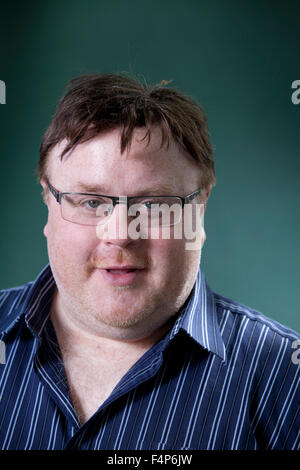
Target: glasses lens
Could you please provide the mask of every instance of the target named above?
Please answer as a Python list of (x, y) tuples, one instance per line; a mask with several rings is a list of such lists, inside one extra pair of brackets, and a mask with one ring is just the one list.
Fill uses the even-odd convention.
[[(63, 219), (78, 224), (94, 226), (105, 224), (108, 220), (114, 210), (112, 200), (104, 196), (73, 194), (64, 194), (61, 200), (61, 212)], [(181, 199), (177, 197), (141, 197), (132, 199), (129, 208), (128, 217), (138, 217), (149, 227), (166, 227), (176, 225), (181, 221), (182, 215)]]
[(157, 227), (162, 226), (172, 226), (178, 224), (181, 219), (181, 214), (182, 210), (180, 198), (174, 197), (148, 197), (144, 198), (142, 197), (133, 199), (129, 209), (128, 216), (140, 217), (142, 220), (147, 218), (147, 226)]
[(63, 218), (68, 221), (75, 223), (94, 226), (106, 223), (113, 210), (113, 205), (111, 199), (106, 197), (75, 194), (66, 194), (62, 196), (61, 205), (61, 213)]

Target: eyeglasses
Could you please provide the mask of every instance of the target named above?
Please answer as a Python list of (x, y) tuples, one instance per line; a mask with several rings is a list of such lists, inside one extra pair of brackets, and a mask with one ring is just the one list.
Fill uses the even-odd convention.
[(67, 221), (82, 225), (95, 226), (105, 224), (113, 213), (114, 207), (118, 204), (126, 204), (129, 217), (138, 217), (153, 227), (162, 226), (170, 226), (178, 224), (181, 220), (181, 215), (184, 205), (189, 203), (201, 193), (202, 188), (197, 190), (185, 197), (160, 195), (154, 196), (123, 196), (117, 197), (88, 193), (60, 192), (57, 190), (47, 181), (48, 188), (60, 205), (62, 218)]

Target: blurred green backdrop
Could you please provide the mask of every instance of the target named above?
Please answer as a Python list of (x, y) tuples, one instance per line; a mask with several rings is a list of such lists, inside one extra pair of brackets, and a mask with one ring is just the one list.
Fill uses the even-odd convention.
[(47, 214), (40, 197), (40, 189), (35, 180), (35, 171), (41, 137), (49, 123), (67, 81), (78, 74), (94, 72), (129, 72), (154, 84), (163, 80), (173, 80), (172, 85), (197, 99), (206, 111), (216, 159), (217, 185), (211, 194), (205, 218), (207, 237), (201, 265), (213, 290), (259, 310), (293, 329), (300, 330), (299, 305), (300, 258), (299, 186), (300, 164), (300, 107), (291, 102), (291, 83), (300, 77), (300, 1), (280, 1), (168, 0), (106, 0), (47, 0), (49, 1), (1, 2), (0, 79), (5, 81), (7, 90), (6, 105), (0, 105), (1, 210), (1, 258), (0, 289), (33, 280), (47, 261), (46, 243), (42, 233)]

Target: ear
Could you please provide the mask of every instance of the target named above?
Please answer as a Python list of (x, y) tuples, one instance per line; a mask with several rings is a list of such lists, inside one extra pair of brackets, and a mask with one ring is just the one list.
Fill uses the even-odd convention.
[(47, 237), (47, 230), (48, 232), (47, 228), (48, 226), (48, 222), (47, 222), (43, 229), (43, 233), (45, 237), (46, 239)]
[(207, 201), (209, 197), (211, 190), (211, 188), (206, 188), (205, 191), (205, 197), (203, 202), (204, 206), (204, 210), (205, 212), (206, 208)]
[[(40, 182), (41, 185), (43, 189), (42, 193), (42, 197), (44, 202), (48, 209), (48, 204), (49, 190), (46, 182), (43, 178)], [(48, 220), (47, 222), (43, 229), (43, 233), (46, 238), (47, 238), (47, 234)]]
[(43, 189), (42, 193), (42, 197), (45, 204), (48, 206), (49, 189), (48, 188), (47, 182), (43, 179), (40, 182), (40, 183)]

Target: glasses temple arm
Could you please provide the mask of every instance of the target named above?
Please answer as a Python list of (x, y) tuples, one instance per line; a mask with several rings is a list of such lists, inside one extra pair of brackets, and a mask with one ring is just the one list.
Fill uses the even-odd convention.
[(198, 190), (191, 194), (187, 196), (184, 200), (185, 203), (188, 203), (201, 193), (202, 189), (202, 188)]
[(62, 202), (61, 201), (61, 194), (54, 189), (50, 184), (49, 181), (47, 184), (50, 191), (53, 195), (58, 203)]

